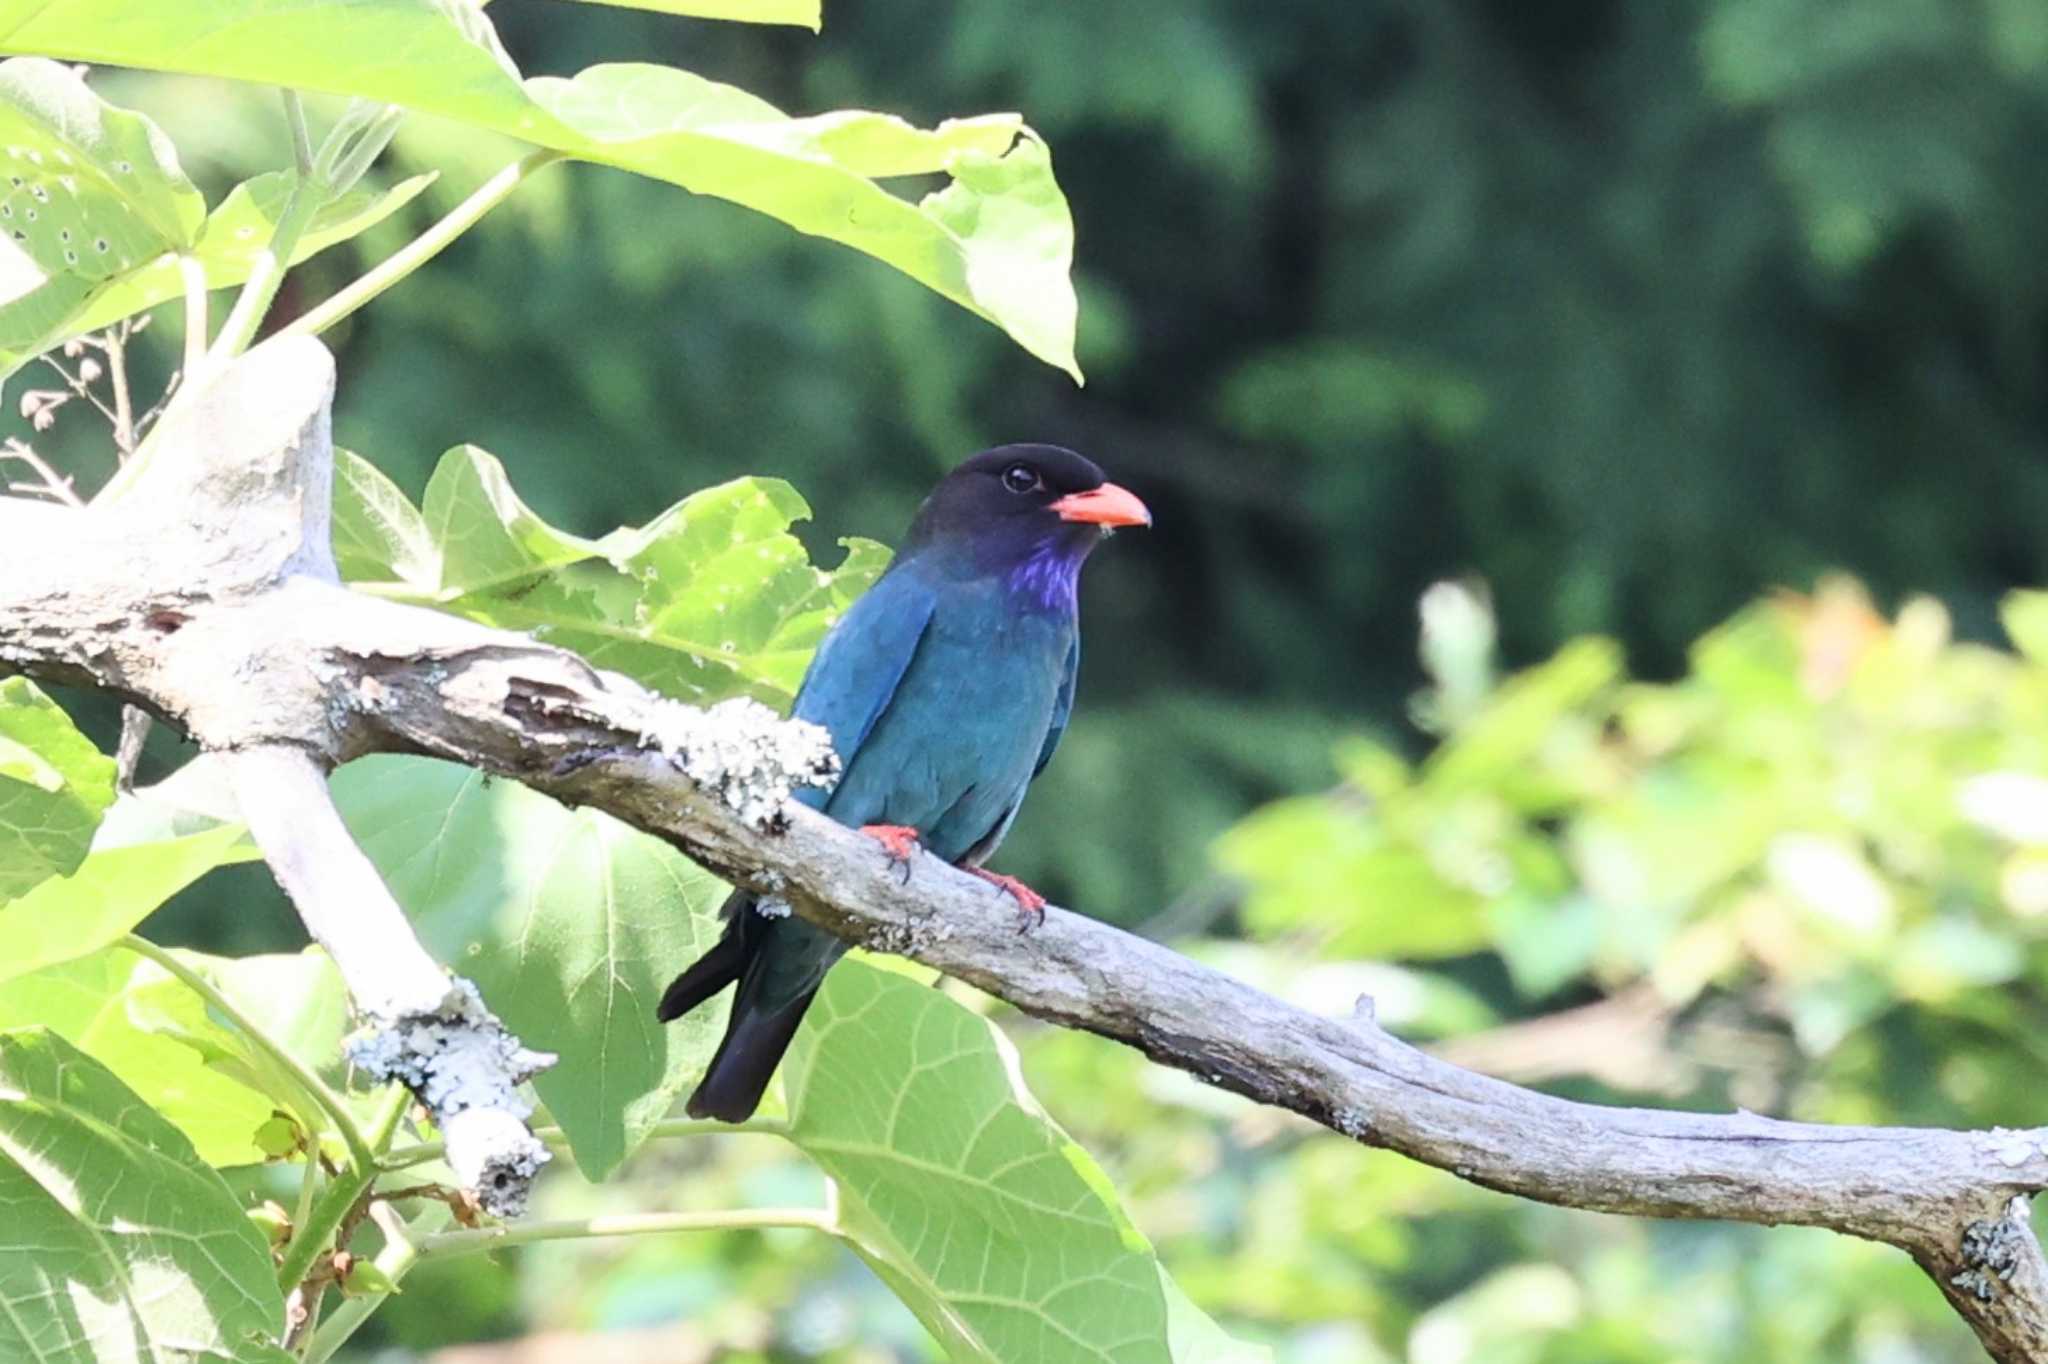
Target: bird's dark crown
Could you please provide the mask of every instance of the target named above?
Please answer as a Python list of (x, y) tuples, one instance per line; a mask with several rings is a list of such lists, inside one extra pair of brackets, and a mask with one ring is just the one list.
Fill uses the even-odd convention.
[(1072, 540), (1077, 549), (1100, 538), (1100, 527), (1063, 521), (1052, 505), (1063, 497), (1100, 488), (1106, 480), (1101, 468), (1073, 451), (1051, 445), (1015, 444), (991, 448), (968, 459), (949, 472), (922, 504), (902, 545), (906, 554), (933, 543), (957, 539), (990, 550), (1013, 549), (1020, 554), (1052, 540)]

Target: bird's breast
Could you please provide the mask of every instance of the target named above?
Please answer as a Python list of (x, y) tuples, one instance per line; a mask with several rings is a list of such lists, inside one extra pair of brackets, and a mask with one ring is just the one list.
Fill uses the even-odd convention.
[(1022, 798), (1044, 741), (1076, 628), (1072, 615), (1015, 611), (999, 593), (955, 593), (935, 611), (918, 651), (874, 729), (850, 762), (826, 809), (843, 823), (898, 823), (920, 829), (930, 850), (948, 861), (957, 860), (989, 833)]

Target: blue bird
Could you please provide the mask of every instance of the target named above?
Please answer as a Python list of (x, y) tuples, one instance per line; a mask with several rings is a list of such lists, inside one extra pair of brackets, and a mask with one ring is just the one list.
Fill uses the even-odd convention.
[[(1087, 554), (1113, 527), (1151, 524), (1146, 506), (1078, 453), (1047, 445), (1012, 445), (981, 452), (948, 473), (920, 507), (892, 565), (824, 636), (798, 692), (792, 715), (825, 727), (842, 762), (841, 777), (829, 791), (806, 790), (797, 799), (880, 840), (888, 855), (906, 863), (918, 846), (1005, 889), (1033, 922), (1045, 901), (1019, 881), (981, 869), (1014, 820), (1028, 785), (1054, 754), (1071, 712), (1079, 650), (1076, 579)], [(722, 909), (728, 924), (719, 941), (670, 985), (656, 1011), (663, 1022), (679, 1018), (736, 981), (738, 989), (723, 1039), (686, 1107), (690, 1116), (740, 1122), (752, 1114), (812, 998), (846, 944), (795, 916), (756, 913), (757, 895), (736, 889)]]

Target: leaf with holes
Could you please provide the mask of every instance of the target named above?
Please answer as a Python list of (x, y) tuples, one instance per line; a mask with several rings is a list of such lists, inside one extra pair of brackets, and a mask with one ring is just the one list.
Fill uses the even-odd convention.
[(442, 457), (417, 513), (393, 484), (365, 464), (340, 462), (335, 489), (335, 541), (341, 565), (352, 579), (380, 582), (386, 595), (409, 597), (488, 624), (527, 631), (662, 692), (705, 705), (739, 694), (787, 706), (825, 629), (886, 567), (890, 552), (875, 542), (850, 538), (841, 564), (830, 571), (815, 567), (789, 527), (810, 513), (801, 496), (781, 480), (743, 478), (695, 493), (643, 527), (588, 540), (554, 529), (521, 502), (496, 458), (466, 445)]
[(861, 961), (836, 966), (798, 1034), (783, 1071), (793, 1140), (838, 1183), (841, 1232), (958, 1360), (1158, 1362), (1256, 1357), (1219, 1348), (1225, 1338), (1190, 1305), (1171, 1301), (1155, 1253), (1118, 1204), (1102, 1169), (1044, 1114), (1023, 1084), (1015, 1052), (997, 1028), (937, 990)]
[[(188, 256), (203, 273), (208, 289), (229, 288), (246, 281), (256, 257), (267, 247), (294, 178), (291, 172), (271, 172), (238, 185), (207, 217)], [(98, 283), (40, 337), (36, 348), (73, 336), (96, 331), (183, 295), (184, 280), (177, 257), (162, 253), (128, 271)], [(322, 207), (294, 247), (291, 260), (294, 265), (355, 236), (398, 211), (437, 178), (429, 173), (409, 178), (383, 191), (355, 190)], [(37, 350), (0, 347), (0, 374), (10, 372), (33, 357)]]
[(275, 1343), (285, 1315), (267, 1244), (218, 1175), (199, 1160), (189, 1140), (102, 1066), (45, 1028), (0, 1033), (0, 1217), (10, 1247), (34, 1247), (34, 1253), (0, 1253), (0, 1358), (70, 1364), (121, 1358), (163, 1364), (199, 1358), (243, 1364), (288, 1364), (291, 1358)]
[(100, 283), (194, 242), (206, 214), (203, 198), (182, 173), (169, 140), (151, 120), (103, 101), (74, 69), (42, 58), (20, 58), (0, 63), (0, 241), (0, 352), (31, 355), (48, 344)]
[(506, 1024), (533, 1046), (560, 1053), (561, 1062), (534, 1082), (586, 1176), (602, 1179), (634, 1150), (708, 1058), (723, 1022), (717, 1010), (702, 1011), (673, 1026), (656, 1022), (653, 1006), (670, 978), (713, 942), (725, 886), (672, 848), (596, 811), (572, 811), (516, 783), (488, 781), (469, 769), (419, 758), (373, 757), (349, 764), (336, 774), (331, 787), (349, 825), (435, 954), (472, 978)]
[(83, 862), (103, 814), (115, 797), (115, 766), (75, 726), (63, 710), (26, 678), (0, 679), (0, 904), (24, 893), (52, 876), (70, 875)]
[[(1072, 219), (1044, 145), (1014, 114), (950, 121), (926, 130), (874, 111), (844, 111), (797, 119), (744, 92), (676, 69), (640, 63), (594, 66), (570, 78), (521, 78), (484, 11), (471, 0), (189, 0), (140, 7), (125, 0), (0, 0), (0, 33), (11, 50), (315, 90), (404, 106), (743, 205), (883, 261), (1001, 328), (1034, 355), (1079, 377), (1074, 351), (1077, 308), (1071, 279)], [(914, 202), (878, 182), (886, 177), (948, 175), (949, 187)]]

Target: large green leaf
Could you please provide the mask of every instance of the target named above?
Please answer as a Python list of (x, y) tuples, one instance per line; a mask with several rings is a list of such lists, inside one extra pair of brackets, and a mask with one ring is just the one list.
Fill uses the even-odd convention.
[[(484, 13), (468, 0), (195, 0), (139, 8), (123, 0), (0, 0), (0, 49), (246, 80), (369, 98), (439, 115), (742, 204), (799, 229), (865, 251), (1003, 328), (1030, 352), (1075, 374), (1071, 217), (1043, 143), (1013, 115), (957, 120), (923, 131), (891, 116), (854, 110), (796, 119), (741, 91), (679, 70), (638, 63), (591, 67), (572, 79), (519, 77)], [(876, 183), (878, 178), (945, 172), (953, 183), (913, 204)]]
[(220, 824), (160, 808), (146, 796), (125, 796), (110, 809), (90, 853), (71, 875), (49, 879), (0, 908), (0, 940), (8, 946), (0, 956), (0, 981), (45, 966), (89, 954), (121, 937), (170, 897), (214, 867), (259, 856), (241, 824)]
[(381, 584), (378, 591), (429, 603), (482, 622), (527, 631), (663, 692), (704, 705), (740, 693), (787, 705), (824, 630), (886, 567), (888, 551), (871, 541), (849, 540), (844, 561), (831, 572), (815, 568), (789, 527), (810, 513), (801, 497), (781, 480), (745, 478), (699, 491), (640, 529), (620, 531), (594, 542), (549, 527), (518, 498), (497, 459), (473, 447), (460, 447), (442, 457), (417, 512), (390, 481), (353, 456), (340, 461), (335, 492), (336, 557), (349, 577)]
[(85, 1364), (113, 1359), (182, 1364), (196, 1359), (281, 1364), (291, 1358), (274, 1344), (285, 1317), (267, 1246), (220, 1177), (202, 1163), (188, 1140), (110, 1072), (45, 1028), (0, 1033), (0, 1226), (0, 1358)]
[(83, 862), (104, 811), (114, 800), (115, 766), (75, 727), (66, 713), (26, 678), (0, 679), (0, 903), (22, 894), (52, 876), (70, 874)]
[(0, 173), (8, 182), (0, 188), (0, 351), (32, 353), (50, 341), (99, 283), (194, 241), (204, 215), (204, 200), (183, 175), (169, 140), (150, 120), (102, 101), (74, 69), (38, 57), (0, 62)]
[(584, 0), (584, 2), (642, 9), (677, 15), (766, 24), (783, 24), (810, 28), (815, 32), (821, 28), (821, 8), (819, 0)]
[(942, 993), (901, 975), (854, 960), (836, 967), (811, 1009), (783, 1069), (793, 1140), (838, 1183), (840, 1225), (854, 1246), (959, 1361), (1170, 1361), (1169, 1310), (1154, 1252), (1117, 1204), (1102, 1169), (1041, 1111), (1022, 1083), (1013, 1049), (992, 1025)]
[[(116, 947), (0, 982), (0, 1030), (40, 1023), (105, 1066), (145, 1102), (182, 1131), (205, 1163), (222, 1166), (256, 1163), (265, 1157), (254, 1141), (256, 1130), (281, 1106), (281, 1102), (208, 1062), (206, 1054), (178, 1038), (213, 1037), (224, 1029), (208, 1018), (203, 1000), (146, 959)], [(340, 1015), (332, 1043), (338, 1047)]]
[(567, 1136), (580, 1169), (602, 1179), (632, 1152), (708, 1058), (723, 1021), (717, 1011), (702, 1011), (673, 1026), (657, 1023), (653, 1008), (668, 980), (711, 944), (724, 886), (670, 847), (595, 811), (572, 811), (515, 783), (489, 781), (469, 769), (418, 758), (371, 757), (338, 771), (331, 786), (347, 821), (434, 953), (477, 982), (493, 1009), (532, 1046), (560, 1053), (561, 1063), (537, 1078), (536, 1089)]
[(423, 518), (397, 484), (366, 460), (348, 450), (336, 448), (332, 514), (332, 549), (342, 577), (353, 582), (401, 582), (429, 592), (439, 580), (439, 555)]

